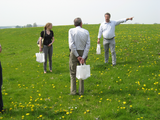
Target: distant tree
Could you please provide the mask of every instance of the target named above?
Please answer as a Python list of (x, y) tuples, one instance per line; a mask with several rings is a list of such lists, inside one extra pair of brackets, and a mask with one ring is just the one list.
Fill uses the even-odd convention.
[(32, 27), (32, 25), (31, 24), (27, 24), (26, 27)]
[(159, 23), (155, 23), (153, 24), (157, 24)]
[(33, 23), (33, 27), (37, 27), (37, 24), (35, 23)]
[(20, 28), (22, 27), (18, 25), (14, 28)]

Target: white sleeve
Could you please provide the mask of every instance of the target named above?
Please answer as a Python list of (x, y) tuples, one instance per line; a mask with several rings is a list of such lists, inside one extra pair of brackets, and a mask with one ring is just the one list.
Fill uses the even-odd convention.
[(126, 21), (126, 19), (123, 19), (115, 21), (115, 26), (120, 24), (121, 23), (127, 22)]
[(99, 28), (98, 38), (101, 38), (103, 32), (102, 25), (102, 23)]
[(90, 36), (88, 31), (88, 37), (85, 48), (83, 54), (82, 58), (85, 59), (88, 55), (90, 47)]
[(76, 49), (75, 42), (73, 36), (71, 32), (71, 30), (69, 30), (69, 48), (70, 48), (72, 53), (77, 57), (79, 56), (79, 55)]

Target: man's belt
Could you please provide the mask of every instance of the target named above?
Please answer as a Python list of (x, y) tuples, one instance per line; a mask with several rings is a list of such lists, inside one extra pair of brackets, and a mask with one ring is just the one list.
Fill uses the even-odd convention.
[(106, 40), (111, 40), (115, 38), (113, 37), (111, 38), (107, 39), (109, 38), (103, 38)]

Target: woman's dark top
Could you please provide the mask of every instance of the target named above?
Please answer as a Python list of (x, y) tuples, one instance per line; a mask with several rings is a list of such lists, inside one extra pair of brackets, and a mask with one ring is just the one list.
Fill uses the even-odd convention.
[(50, 30), (50, 34), (49, 35), (46, 33), (46, 29), (45, 32), (45, 38), (44, 35), (44, 31), (41, 32), (41, 37), (44, 38), (44, 42), (42, 43), (45, 45), (49, 45), (52, 41), (53, 36), (54, 38), (54, 34), (52, 30)]

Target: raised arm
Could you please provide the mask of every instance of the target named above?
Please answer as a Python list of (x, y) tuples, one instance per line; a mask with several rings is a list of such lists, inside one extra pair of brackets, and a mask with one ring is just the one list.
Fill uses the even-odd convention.
[(129, 20), (133, 20), (133, 17), (124, 19), (116, 21), (115, 20), (115, 25), (119, 25), (121, 23), (125, 22)]
[(134, 17), (129, 17), (131, 18), (127, 18), (126, 21), (131, 20), (133, 20)]

